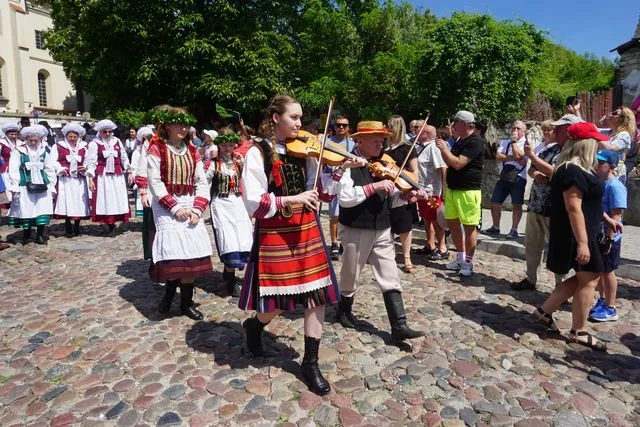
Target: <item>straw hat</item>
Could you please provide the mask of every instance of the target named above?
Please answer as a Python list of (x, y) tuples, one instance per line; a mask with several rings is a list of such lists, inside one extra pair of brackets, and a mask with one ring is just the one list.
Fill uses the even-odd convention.
[(391, 136), (393, 133), (389, 132), (381, 121), (362, 121), (358, 123), (356, 133), (352, 134), (351, 137), (356, 137), (362, 135), (374, 135), (376, 134), (384, 136)]

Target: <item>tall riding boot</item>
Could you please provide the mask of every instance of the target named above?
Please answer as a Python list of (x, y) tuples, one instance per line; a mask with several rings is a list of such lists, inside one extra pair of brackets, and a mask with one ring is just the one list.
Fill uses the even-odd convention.
[(226, 281), (228, 294), (234, 297), (240, 297), (240, 285), (238, 280), (235, 274), (235, 270), (229, 271), (225, 269), (223, 272), (223, 279)]
[(37, 244), (44, 245), (46, 244), (46, 241), (44, 237), (44, 225), (37, 225), (37, 229), (36, 242)]
[(264, 357), (275, 356), (265, 351), (262, 345), (262, 336), (264, 328), (267, 324), (261, 323), (256, 316), (244, 320), (243, 327), (245, 330), (248, 350), (256, 357)]
[(383, 294), (384, 301), (391, 327), (392, 337), (395, 342), (400, 342), (406, 339), (412, 339), (424, 336), (424, 332), (411, 329), (407, 325), (407, 321), (401, 292), (396, 290), (388, 291)]
[(73, 230), (71, 221), (69, 218), (65, 218), (65, 236), (68, 237), (72, 237), (73, 233)]
[(171, 280), (166, 282), (165, 287), (165, 291), (164, 295), (159, 304), (158, 309), (159, 313), (165, 314), (169, 312), (173, 299), (175, 295), (179, 280)]
[(108, 232), (109, 237), (113, 237), (112, 238), (116, 236), (116, 233), (115, 224), (108, 224), (108, 226), (109, 234)]
[(30, 227), (29, 228), (23, 229), (23, 245), (26, 245), (31, 239), (32, 231)]
[(180, 284), (180, 291), (181, 303), (180, 305), (182, 313), (188, 317), (194, 320), (202, 320), (204, 317), (202, 313), (195, 308), (193, 300), (194, 287), (193, 282), (189, 284)]
[(80, 220), (76, 220), (74, 221), (73, 230), (73, 235), (75, 236), (79, 236), (80, 232)]
[(341, 295), (339, 301), (337, 314), (338, 320), (341, 325), (346, 328), (356, 329), (358, 322), (357, 318), (352, 314), (352, 308), (354, 297), (348, 297)]
[(301, 365), (302, 371), (302, 375), (311, 391), (319, 395), (324, 395), (330, 392), (331, 388), (328, 382), (323, 376), (318, 365), (318, 355), (320, 340), (316, 338), (305, 336), (305, 351), (303, 361)]

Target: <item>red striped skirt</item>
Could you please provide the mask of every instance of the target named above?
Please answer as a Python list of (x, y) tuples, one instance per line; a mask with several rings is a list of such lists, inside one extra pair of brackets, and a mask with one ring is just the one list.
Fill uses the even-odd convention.
[(278, 213), (273, 218), (256, 220), (254, 242), (243, 284), (242, 294), (238, 306), (245, 310), (256, 310), (260, 312), (269, 312), (278, 309), (293, 311), (298, 304), (307, 309), (320, 305), (335, 303), (340, 299), (337, 280), (328, 256), (316, 213), (304, 210), (301, 205), (293, 208), (293, 215), (287, 218)]

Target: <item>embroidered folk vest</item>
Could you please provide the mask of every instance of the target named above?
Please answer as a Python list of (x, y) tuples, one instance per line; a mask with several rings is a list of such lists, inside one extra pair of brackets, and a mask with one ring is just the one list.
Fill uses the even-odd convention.
[(173, 194), (178, 196), (185, 195), (193, 195), (195, 191), (196, 149), (192, 144), (187, 145), (187, 152), (183, 155), (178, 155), (169, 149), (165, 143), (157, 142), (156, 145), (160, 154), (160, 165), (161, 179), (165, 186), (169, 194)]
[[(98, 150), (98, 157), (96, 171), (96, 175), (102, 175), (106, 166), (106, 158), (104, 154), (105, 147), (102, 143), (98, 142), (97, 144)], [(114, 160), (114, 175), (121, 175), (124, 173), (121, 160), (121, 143), (114, 143), (114, 150), (117, 153)]]
[[(26, 168), (26, 163), (30, 161), (29, 155), (20, 151), (20, 156), (21, 162), (19, 170), (20, 172), (20, 177), (19, 186), (26, 186), (27, 182), (31, 181), (31, 171)], [(50, 181), (48, 176), (43, 168), (40, 172), (42, 175), (43, 180), (45, 184), (49, 185)], [(43, 151), (39, 158), (40, 162), (44, 163), (47, 152)]]

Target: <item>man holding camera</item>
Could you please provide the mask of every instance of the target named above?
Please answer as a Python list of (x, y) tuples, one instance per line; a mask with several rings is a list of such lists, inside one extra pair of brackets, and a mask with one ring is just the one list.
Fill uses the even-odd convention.
[(502, 162), (500, 172), (499, 179), (494, 188), (491, 203), (491, 212), (493, 225), (484, 232), (491, 235), (500, 235), (501, 207), (507, 196), (511, 196), (512, 208), (512, 226), (508, 236), (515, 238), (519, 236), (517, 231), (519, 223), (522, 217), (526, 179), (527, 158), (524, 153), (526, 126), (524, 122), (517, 120), (512, 125), (510, 140), (502, 141), (496, 153), (496, 160)]

